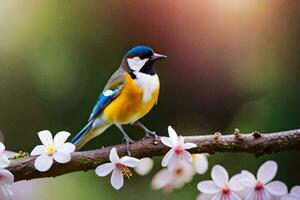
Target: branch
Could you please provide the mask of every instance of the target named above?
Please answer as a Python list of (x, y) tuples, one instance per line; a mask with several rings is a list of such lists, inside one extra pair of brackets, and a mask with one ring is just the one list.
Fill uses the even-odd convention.
[[(243, 152), (252, 153), (258, 156), (267, 153), (273, 153), (286, 150), (291, 150), (300, 149), (300, 129), (274, 133), (262, 134), (258, 132), (247, 134), (241, 134), (236, 130), (235, 134), (222, 136), (219, 132), (213, 135), (193, 136), (188, 136), (184, 137), (184, 141), (196, 143), (198, 148), (191, 149), (190, 153), (206, 153), (213, 154), (217, 152)], [(76, 152), (72, 154), (72, 159), (69, 163), (65, 164), (54, 163), (49, 171), (41, 173), (34, 168), (34, 162), (36, 157), (27, 157), (19, 160), (11, 164), (8, 168), (9, 171), (13, 173), (15, 177), (15, 181), (28, 180), (46, 177), (53, 177), (77, 171), (87, 171), (91, 169), (94, 169), (99, 165), (108, 161), (109, 152), (112, 147), (104, 148), (90, 151)], [(152, 139), (142, 139), (130, 145), (130, 149), (132, 156), (138, 158), (158, 156), (164, 155), (170, 148), (165, 146), (159, 140), (155, 141)], [(124, 145), (116, 145), (119, 155), (126, 155), (126, 146)]]

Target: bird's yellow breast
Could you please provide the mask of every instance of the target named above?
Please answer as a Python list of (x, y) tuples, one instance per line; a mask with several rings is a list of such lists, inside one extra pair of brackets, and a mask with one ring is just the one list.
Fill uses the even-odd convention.
[[(103, 111), (106, 118), (110, 121), (114, 123), (124, 124), (133, 123), (147, 114), (156, 103), (158, 99), (159, 91), (159, 82), (157, 77), (157, 85), (154, 90), (149, 92), (151, 92), (150, 97), (145, 99), (145, 94), (150, 91), (145, 91), (145, 88), (141, 87), (137, 84), (136, 80), (132, 79), (128, 73), (124, 73), (125, 82), (123, 87), (120, 92), (119, 96), (108, 105)], [(146, 84), (148, 83), (143, 83)]]

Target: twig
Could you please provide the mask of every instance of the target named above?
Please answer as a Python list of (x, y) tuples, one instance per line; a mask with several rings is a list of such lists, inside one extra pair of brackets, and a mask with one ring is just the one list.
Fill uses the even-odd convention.
[[(189, 136), (184, 137), (184, 141), (196, 143), (198, 148), (191, 149), (190, 153), (206, 153), (213, 154), (217, 152), (243, 152), (252, 153), (258, 156), (267, 153), (273, 153), (286, 150), (291, 150), (300, 149), (300, 129), (274, 133), (267, 133), (263, 134), (256, 131), (254, 133), (246, 134), (242, 134), (236, 131), (234, 134), (228, 135), (221, 135), (220, 133), (213, 135)], [(12, 163), (7, 169), (15, 175), (15, 181), (37, 179), (35, 178), (53, 177), (77, 171), (85, 171), (96, 168), (100, 164), (108, 161), (108, 157), (111, 147), (107, 147), (91, 151), (78, 152), (72, 153), (72, 159), (69, 163), (65, 164), (54, 163), (49, 171), (42, 173), (34, 169), (34, 162), (36, 157), (27, 157)], [(142, 139), (130, 145), (130, 149), (132, 156), (138, 158), (158, 156), (163, 155), (170, 149), (161, 143), (159, 138), (155, 143), (153, 139)], [(126, 155), (126, 149), (125, 145), (116, 145), (117, 150), (119, 155)]]

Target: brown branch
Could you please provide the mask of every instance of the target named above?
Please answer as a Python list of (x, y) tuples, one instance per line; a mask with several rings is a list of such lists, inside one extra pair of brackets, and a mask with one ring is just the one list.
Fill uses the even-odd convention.
[[(263, 134), (256, 132), (249, 134), (239, 134), (238, 130), (236, 130), (235, 134), (222, 136), (219, 132), (213, 135), (193, 136), (188, 136), (184, 137), (185, 141), (197, 144), (197, 148), (191, 149), (190, 153), (206, 153), (213, 154), (217, 152), (245, 152), (252, 153), (256, 155), (261, 155), (267, 153), (271, 153), (288, 150), (300, 149), (300, 129), (296, 130), (293, 130), (282, 132)], [(26, 180), (47, 177), (53, 177), (76, 171), (85, 171), (96, 168), (100, 164), (108, 161), (108, 157), (111, 147), (104, 148), (91, 151), (78, 152), (72, 153), (72, 159), (69, 163), (65, 164), (54, 163), (50, 170), (42, 173), (34, 169), (34, 161), (36, 157), (27, 157), (19, 160), (11, 164), (7, 169), (15, 175), (15, 181)], [(155, 141), (152, 139), (142, 139), (130, 145), (130, 149), (132, 156), (138, 158), (158, 156), (164, 155), (169, 149), (161, 143), (159, 139)], [(125, 155), (126, 152), (125, 145), (116, 145), (119, 155)]]

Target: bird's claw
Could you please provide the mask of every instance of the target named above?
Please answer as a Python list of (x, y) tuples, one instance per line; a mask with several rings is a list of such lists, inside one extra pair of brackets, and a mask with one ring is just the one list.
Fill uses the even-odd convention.
[(128, 156), (132, 156), (131, 155), (129, 148), (129, 145), (135, 141), (133, 140), (129, 137), (125, 137), (124, 136), (123, 141), (125, 141), (126, 145), (126, 149)]
[(127, 143), (128, 142), (130, 144), (136, 142), (129, 137), (124, 137), (123, 140), (124, 141)]
[(150, 138), (156, 140), (154, 141), (158, 140), (158, 136), (159, 137), (156, 133), (157, 132), (151, 131), (146, 131), (145, 134), (145, 138)]

